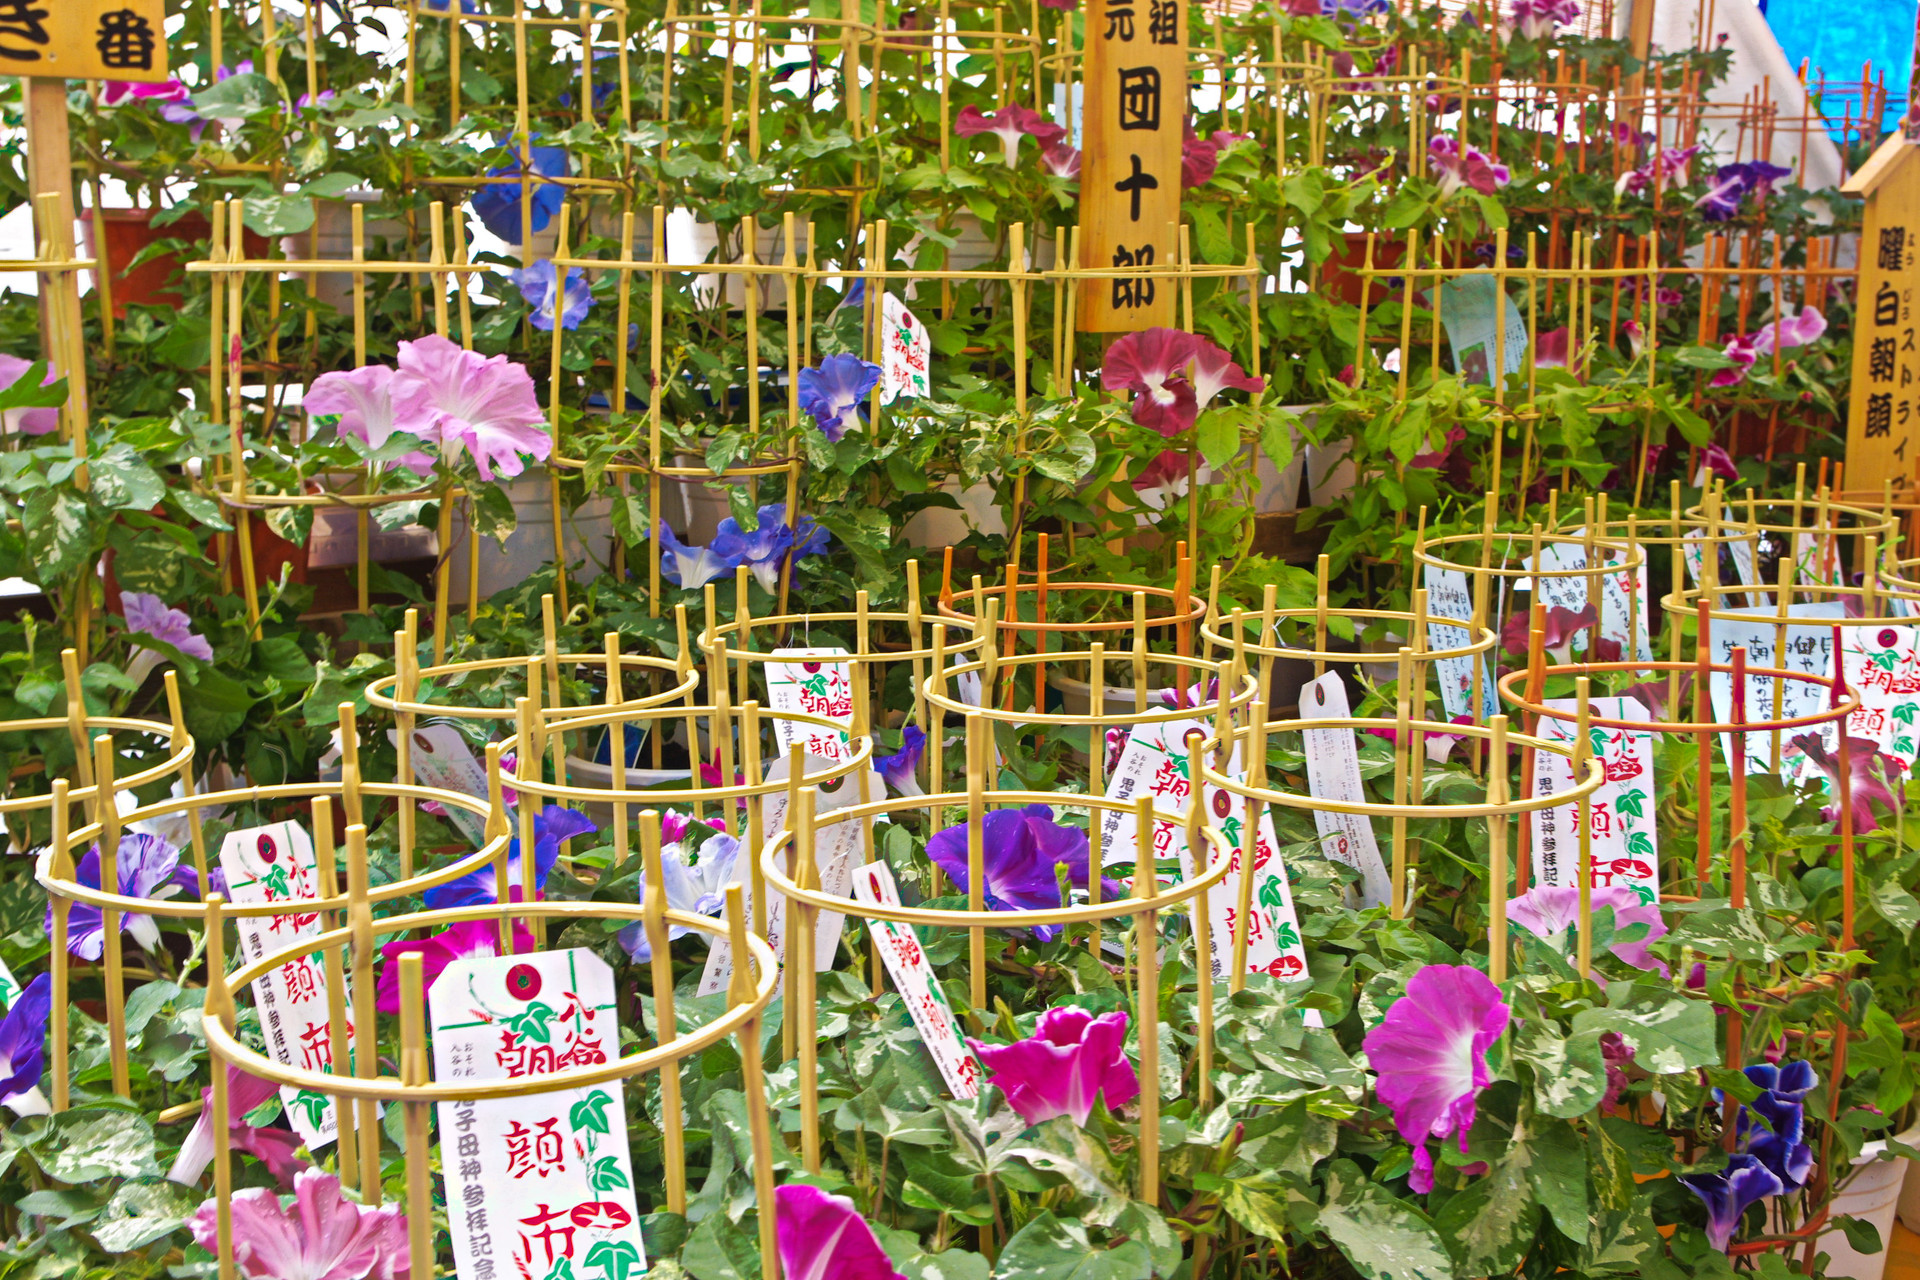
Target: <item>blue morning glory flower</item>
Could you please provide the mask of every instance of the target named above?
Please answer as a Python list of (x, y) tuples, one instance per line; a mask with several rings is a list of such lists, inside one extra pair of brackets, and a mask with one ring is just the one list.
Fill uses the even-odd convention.
[[(582, 813), (549, 803), (534, 817), (535, 849), (535, 893), (539, 895), (558, 858), (561, 843), (571, 837), (595, 833), (598, 827)], [(458, 880), (428, 890), (423, 897), (428, 910), (438, 910), (464, 906), (492, 904), (499, 901), (494, 864), (490, 862)], [(524, 895), (520, 845), (517, 835), (509, 847), (507, 873), (510, 901), (522, 901)]]
[(818, 367), (801, 370), (799, 377), (799, 402), (802, 409), (812, 415), (829, 441), (838, 442), (847, 430), (858, 425), (867, 400), (880, 377), (880, 367), (850, 354), (827, 356)]
[[(489, 232), (507, 243), (519, 243), (522, 231), (520, 203), (523, 185), (516, 183), (488, 183), (471, 198), (470, 207)], [(564, 200), (564, 187), (554, 183), (539, 183), (531, 195), (531, 231), (543, 231), (558, 212)], [(565, 148), (533, 146), (529, 148), (532, 174), (544, 177), (565, 177), (570, 170)], [(524, 173), (517, 156), (513, 164), (487, 170), (489, 177), (521, 177)]]
[(51, 1007), (50, 977), (43, 973), (32, 980), (0, 1021), (0, 1100), (10, 1099), (37, 1087), (43, 1070), (45, 1041), (48, 1030)]
[(916, 773), (925, 749), (926, 735), (918, 725), (908, 725), (902, 731), (902, 748), (892, 755), (876, 758), (874, 764), (886, 784), (897, 796), (921, 796), (925, 793), (918, 783)]
[[(508, 277), (531, 309), (530, 322), (537, 329), (552, 332), (555, 322), (555, 283), (559, 270), (550, 259), (542, 259), (527, 267), (510, 271)], [(583, 271), (569, 270), (558, 316), (562, 329), (576, 329), (592, 307), (593, 299)]]
[(707, 547), (691, 547), (681, 543), (663, 520), (657, 524), (657, 533), (662, 551), (662, 572), (673, 582), (684, 589), (696, 588), (729, 575), (742, 561), (720, 552), (718, 541)]

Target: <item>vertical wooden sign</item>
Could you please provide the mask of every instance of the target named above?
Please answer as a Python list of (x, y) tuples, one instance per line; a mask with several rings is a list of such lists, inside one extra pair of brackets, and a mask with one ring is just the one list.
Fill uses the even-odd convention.
[[(1181, 162), (1187, 103), (1187, 0), (1089, 0), (1083, 61), (1084, 96), (1082, 177), (1080, 191), (1082, 265), (1091, 268), (1164, 268), (1176, 260), (1182, 186)], [(1089, 332), (1126, 332), (1173, 323), (1174, 282), (1145, 275), (1116, 274), (1083, 283), (1080, 328)]]
[(1920, 342), (1916, 342), (1915, 287), (1920, 254), (1920, 148), (1898, 132), (1891, 134), (1870, 159), (1843, 185), (1843, 192), (1866, 197), (1861, 238), (1846, 461), (1849, 476), (1905, 478), (1914, 474), (1920, 431)]

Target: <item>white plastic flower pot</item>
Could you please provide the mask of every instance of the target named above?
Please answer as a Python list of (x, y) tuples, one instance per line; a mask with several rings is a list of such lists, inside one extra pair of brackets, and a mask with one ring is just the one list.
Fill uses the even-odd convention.
[[(464, 504), (456, 505), (453, 517), (453, 546), (449, 599), (466, 602), (470, 558), (478, 548), (479, 594), (482, 599), (525, 581), (555, 561), (552, 488), (545, 468), (530, 468), (518, 478), (501, 483), (513, 503), (517, 524), (504, 546), (494, 537), (467, 538)], [(571, 582), (588, 582), (598, 577), (612, 563), (612, 496), (595, 496), (571, 511), (561, 511), (561, 550)]]
[[(606, 790), (612, 787), (612, 766), (570, 754), (566, 759), (567, 786)], [(630, 766), (624, 771), (624, 786), (629, 791), (666, 784), (687, 783), (692, 775), (689, 769), (667, 769), (655, 770)], [(602, 830), (610, 830), (614, 815), (612, 804), (589, 801), (579, 806)], [(640, 810), (638, 805), (629, 807), (629, 821)]]
[[(350, 190), (338, 198), (317, 201), (316, 222), (312, 230), (282, 238), (283, 250), (290, 259), (338, 261), (344, 265), (352, 259), (352, 224), (354, 207), (375, 205), (385, 197), (379, 190)], [(363, 240), (367, 260), (395, 260), (404, 254), (408, 227), (401, 219), (366, 219), (363, 224)], [(322, 272), (311, 277), (312, 296), (342, 313), (350, 312), (352, 305), (353, 276), (344, 272)], [(423, 225), (420, 229), (423, 246), (415, 256), (424, 259), (430, 230)], [(370, 286), (376, 278), (368, 276)]]
[(985, 480), (963, 488), (958, 480), (948, 479), (940, 488), (959, 502), (959, 508), (927, 508), (915, 514), (904, 524), (903, 535), (908, 544), (917, 547), (940, 548), (959, 543), (975, 531), (990, 536), (1004, 536), (1007, 531), (1002, 513), (995, 503), (993, 486)]
[[(1902, 1159), (1884, 1160), (1877, 1158), (1887, 1149), (1884, 1140), (1867, 1144), (1853, 1163), (1856, 1173), (1830, 1204), (1833, 1217), (1845, 1214), (1874, 1223), (1883, 1245), (1879, 1253), (1861, 1254), (1851, 1248), (1843, 1231), (1836, 1229), (1820, 1235), (1815, 1250), (1831, 1255), (1826, 1275), (1834, 1280), (1880, 1280), (1886, 1267), (1893, 1225), (1910, 1162)], [(1920, 1133), (1910, 1129), (1900, 1140), (1909, 1141)]]
[[(1909, 1229), (1920, 1231), (1920, 1161), (1910, 1158), (1899, 1162), (1905, 1171), (1897, 1208), (1898, 1220)], [(1896, 1140), (1906, 1145), (1920, 1147), (1920, 1122), (1897, 1136)]]

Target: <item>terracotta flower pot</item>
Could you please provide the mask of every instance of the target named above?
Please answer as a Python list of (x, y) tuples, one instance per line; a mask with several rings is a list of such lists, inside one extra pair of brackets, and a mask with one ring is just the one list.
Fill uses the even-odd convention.
[[(124, 318), (129, 304), (172, 307), (182, 304), (182, 296), (168, 284), (174, 272), (184, 268), (184, 260), (177, 255), (157, 256), (129, 270), (125, 266), (152, 244), (171, 237), (195, 242), (209, 239), (212, 233), (206, 216), (195, 211), (158, 228), (150, 222), (158, 210), (150, 208), (109, 208), (102, 210), (87, 209), (81, 212), (83, 246), (87, 256), (98, 256), (101, 238), (96, 226), (96, 218), (104, 218), (104, 245), (112, 278), (113, 311), (116, 318)], [(269, 239), (246, 231), (242, 241), (247, 257), (266, 257), (270, 248)]]

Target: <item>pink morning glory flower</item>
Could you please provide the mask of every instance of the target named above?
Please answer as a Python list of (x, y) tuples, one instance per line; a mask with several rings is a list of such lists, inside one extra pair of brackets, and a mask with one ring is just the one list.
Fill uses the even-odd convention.
[(433, 335), (398, 345), (398, 370), (392, 383), (393, 415), (397, 428), (439, 443), (443, 457), (451, 459), (463, 451), (470, 453), (482, 480), (518, 476), (524, 470), (523, 453), (537, 462), (549, 456), (553, 444), (527, 368), (502, 355), (488, 358), (464, 349), (444, 337)]
[[(357, 439), (376, 452), (397, 432), (413, 435), (408, 428), (395, 423), (393, 401), (395, 370), (383, 365), (370, 365), (349, 371), (331, 371), (316, 377), (303, 399), (303, 406), (311, 416), (337, 416), (336, 430), (341, 436)], [(420, 475), (431, 471), (434, 462), (430, 455), (414, 450), (395, 461)]]
[[(52, 407), (13, 408), (0, 412), (0, 434), (45, 435), (58, 429), (58, 409)], [(0, 390), (11, 389), (29, 370), (34, 362), (10, 355), (0, 355)], [(58, 375), (49, 362), (41, 386), (49, 386), (58, 381)]]
[[(508, 278), (515, 286), (530, 309), (529, 321), (534, 328), (548, 332), (554, 329), (556, 317), (556, 282), (558, 269), (551, 259), (542, 259), (524, 268), (508, 272)], [(591, 290), (583, 271), (570, 269), (558, 309), (558, 319), (562, 329), (573, 330), (583, 321), (593, 305)]]
[(858, 426), (881, 372), (879, 366), (853, 355), (843, 353), (825, 357), (817, 368), (803, 369), (799, 376), (798, 399), (801, 409), (810, 414), (830, 442), (838, 442), (848, 430)]
[[(372, 1209), (343, 1198), (338, 1176), (307, 1168), (296, 1176), (291, 1214), (275, 1193), (264, 1188), (246, 1188), (231, 1196), (232, 1238), (235, 1264), (246, 1280), (394, 1280), (407, 1274), (409, 1261), (406, 1217), (393, 1202)], [(210, 1251), (219, 1251), (218, 1205), (210, 1198), (187, 1220), (195, 1241)]]
[(1034, 1035), (1008, 1045), (991, 1045), (969, 1037), (969, 1043), (989, 1073), (988, 1082), (1001, 1090), (1010, 1104), (1030, 1125), (1065, 1115), (1084, 1126), (1099, 1094), (1108, 1110), (1116, 1110), (1139, 1095), (1139, 1077), (1124, 1048), (1129, 1015), (1120, 1010), (1096, 1016), (1078, 1005), (1051, 1008), (1041, 1015)]
[[(278, 1095), (278, 1087), (273, 1083), (244, 1072), (230, 1064), (226, 1067), (230, 1147), (253, 1155), (266, 1165), (271, 1175), (284, 1186), (292, 1187), (299, 1171), (309, 1165), (296, 1154), (303, 1144), (298, 1134), (288, 1129), (247, 1124), (246, 1116)], [(217, 1153), (210, 1087), (202, 1090), (203, 1107), (167, 1176), (169, 1181), (190, 1186), (197, 1182)]]
[(1581, 11), (1577, 0), (1514, 0), (1511, 17), (1519, 34), (1527, 39), (1536, 40), (1551, 38), (1558, 27), (1570, 24), (1577, 19)]
[(163, 83), (104, 81), (100, 97), (101, 106), (108, 108), (116, 107), (132, 101), (180, 102), (190, 97), (190, 90), (176, 77), (171, 77)]
[[(1847, 744), (1850, 779), (1850, 796), (1854, 833), (1859, 834), (1876, 830), (1880, 824), (1869, 802), (1877, 802), (1893, 812), (1899, 807), (1896, 797), (1871, 767), (1880, 754), (1874, 740), (1849, 735)], [(1826, 776), (1828, 793), (1837, 797), (1839, 777), (1838, 752), (1830, 755), (1822, 734), (1806, 733), (1791, 737), (1787, 745), (1802, 755)], [(1837, 801), (1822, 810), (1822, 820), (1838, 823), (1839, 812)]]
[[(1430, 731), (1425, 734), (1424, 745), (1429, 761), (1436, 763), (1446, 762), (1454, 748), (1465, 735)], [(1390, 744), (1397, 745), (1398, 733), (1395, 727), (1369, 728), (1364, 732), (1383, 738)], [(1462, 714), (1452, 717), (1449, 723), (1466, 725), (1474, 723), (1470, 715)]]
[[(1644, 903), (1633, 889), (1625, 886), (1610, 886), (1591, 889), (1590, 906), (1594, 914), (1611, 909), (1616, 936), (1608, 949), (1631, 967), (1667, 974), (1666, 966), (1649, 954), (1648, 944), (1668, 932), (1656, 903)], [(1540, 939), (1559, 944), (1578, 926), (1579, 890), (1574, 886), (1537, 885), (1508, 903), (1508, 920)], [(1632, 926), (1645, 926), (1645, 934), (1636, 940), (1625, 940), (1618, 936)]]
[(1203, 186), (1212, 179), (1217, 168), (1219, 147), (1214, 141), (1194, 137), (1190, 134), (1183, 141), (1181, 164), (1183, 190)]
[[(983, 899), (988, 910), (1022, 911), (1057, 908), (1062, 904), (1056, 867), (1064, 862), (1071, 885), (1085, 888), (1089, 873), (1089, 840), (1087, 830), (1056, 823), (1050, 806), (1036, 804), (1017, 809), (998, 809), (985, 814), (982, 831)], [(951, 880), (959, 893), (969, 891), (968, 847), (970, 823), (962, 823), (937, 832), (927, 843), (926, 854)], [(1059, 926), (1034, 926), (1033, 933), (1040, 941), (1050, 941), (1059, 934)], [(1103, 877), (1104, 897), (1118, 896), (1119, 886)]]
[(1434, 1163), (1427, 1140), (1455, 1136), (1463, 1153), (1475, 1118), (1477, 1095), (1492, 1079), (1484, 1054), (1509, 1025), (1511, 1010), (1487, 975), (1468, 966), (1429, 964), (1408, 980), (1406, 993), (1389, 1008), (1383, 1021), (1366, 1034), (1363, 1044), (1376, 1078), (1376, 1094), (1392, 1111), (1397, 1130), (1413, 1146), (1412, 1188), (1418, 1192), (1432, 1191)]
[(1021, 137), (1032, 135), (1043, 149), (1067, 136), (1064, 128), (1047, 120), (1037, 112), (1017, 104), (1012, 104), (996, 112), (983, 113), (975, 106), (964, 107), (955, 121), (954, 129), (957, 136), (968, 137), (991, 133), (1000, 139), (1007, 168), (1015, 168)]
[(1064, 142), (1056, 142), (1044, 148), (1041, 154), (1042, 165), (1052, 176), (1075, 181), (1081, 176), (1082, 156), (1080, 151)]
[(1717, 370), (1709, 381), (1713, 387), (1727, 387), (1739, 384), (1761, 357), (1770, 356), (1777, 348), (1784, 351), (1813, 342), (1823, 335), (1827, 327), (1824, 315), (1818, 308), (1803, 306), (1796, 314), (1776, 320), (1751, 334), (1736, 336), (1726, 344), (1722, 354), (1735, 362), (1734, 367)]
[(1511, 173), (1508, 167), (1494, 162), (1476, 147), (1444, 135), (1436, 135), (1429, 142), (1429, 163), (1438, 180), (1440, 199), (1447, 199), (1463, 189), (1469, 188), (1483, 195), (1489, 195), (1510, 182)]
[[(181, 891), (197, 896), (200, 888), (194, 867), (181, 865), (177, 847), (154, 835), (130, 832), (122, 835), (115, 864), (119, 895), (132, 898), (166, 899)], [(100, 909), (90, 903), (74, 902), (68, 909), (68, 950), (74, 956), (91, 961), (100, 960), (104, 952), (105, 929)], [(143, 950), (154, 951), (160, 944), (159, 928), (150, 915), (124, 911), (119, 920), (121, 931), (129, 934)], [(101, 855), (97, 845), (91, 847), (75, 869), (77, 883), (92, 889), (101, 888)], [(46, 930), (52, 931), (51, 906), (46, 917)]]
[(129, 634), (137, 639), (142, 637), (167, 645), (180, 655), (211, 662), (214, 656), (210, 643), (203, 637), (192, 632), (190, 616), (182, 610), (171, 608), (157, 595), (140, 592), (122, 592), (123, 617)]
[(1229, 387), (1256, 393), (1264, 390), (1265, 378), (1251, 377), (1231, 357), (1227, 351), (1207, 339), (1196, 336), (1189, 377), (1193, 387), (1196, 411), (1204, 410), (1221, 391)]
[(917, 780), (917, 770), (924, 753), (926, 738), (924, 731), (918, 725), (907, 725), (902, 732), (902, 745), (899, 751), (887, 756), (875, 758), (875, 767), (889, 788), (898, 796), (920, 796), (925, 794)]
[[(383, 944), (379, 951), (387, 963), (380, 968), (375, 1006), (379, 1012), (397, 1015), (400, 1011), (399, 956), (418, 953), (423, 959), (423, 990), (429, 990), (437, 977), (454, 961), (474, 957), (490, 958), (500, 954), (498, 925), (491, 921), (468, 921), (454, 924), (445, 930), (420, 941), (397, 940)], [(536, 948), (536, 940), (523, 921), (516, 919), (514, 926), (515, 953), (530, 952)]]
[(831, 1194), (811, 1185), (793, 1184), (776, 1188), (776, 1243), (784, 1280), (906, 1280), (894, 1267), (851, 1198)]

